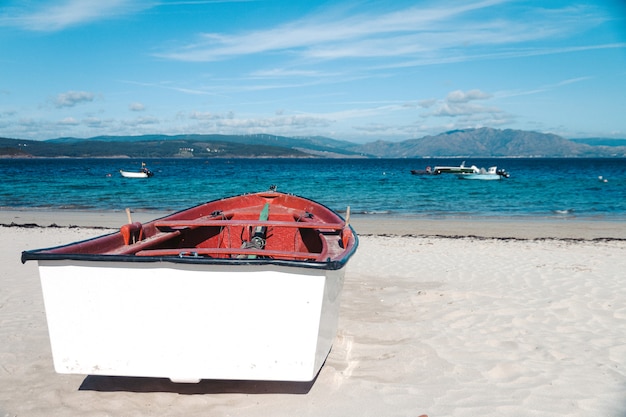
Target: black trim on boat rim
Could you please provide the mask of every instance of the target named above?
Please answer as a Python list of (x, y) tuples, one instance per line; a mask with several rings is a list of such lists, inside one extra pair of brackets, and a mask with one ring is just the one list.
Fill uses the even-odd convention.
[(66, 254), (44, 253), (37, 250), (31, 251), (23, 251), (21, 257), (22, 264), (29, 260), (46, 261), (62, 261), (66, 260), (73, 261), (98, 262), (108, 263), (115, 262), (146, 263), (164, 263), (202, 265), (222, 265), (226, 266), (247, 265), (270, 265), (306, 268), (328, 270), (338, 270), (344, 267), (349, 259), (354, 253), (358, 244), (341, 260), (324, 262), (259, 258), (255, 259), (235, 258), (212, 258), (200, 256), (150, 256), (118, 255), (80, 254)]

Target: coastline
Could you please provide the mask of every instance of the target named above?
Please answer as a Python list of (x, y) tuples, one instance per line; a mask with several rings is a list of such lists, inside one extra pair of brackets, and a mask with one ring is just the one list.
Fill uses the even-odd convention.
[[(382, 236), (386, 235), (403, 236), (442, 237), (467, 237), (509, 239), (572, 239), (591, 240), (595, 239), (626, 240), (626, 221), (615, 221), (578, 218), (541, 218), (517, 219), (476, 217), (458, 218), (445, 218), (429, 219), (417, 217), (381, 215), (352, 215), (349, 220), (359, 235), (367, 235)], [(2, 209), (0, 213), (0, 225), (7, 226), (74, 227), (116, 229), (129, 221), (125, 211), (100, 211), (52, 210), (12, 210)], [(168, 215), (171, 212), (151, 211), (135, 211), (131, 213), (133, 221), (145, 222)]]

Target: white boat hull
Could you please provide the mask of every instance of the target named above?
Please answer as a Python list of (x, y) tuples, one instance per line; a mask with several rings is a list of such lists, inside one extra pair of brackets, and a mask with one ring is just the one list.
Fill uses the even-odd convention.
[(142, 262), (99, 262), (38, 260), (55, 370), (60, 373), (152, 377), (165, 377), (177, 382), (197, 382), (201, 379), (311, 381), (316, 377), (328, 354), (336, 334), (340, 298), (345, 269), (333, 270), (276, 266), (240, 265), (147, 264)]
[(496, 166), (490, 167), (487, 171), (483, 168), (479, 169), (473, 166), (474, 170), (472, 173), (461, 173), (457, 174), (458, 178), (462, 179), (475, 180), (500, 180), (503, 176), (508, 178), (509, 174), (504, 170), (498, 171)]
[(474, 180), (500, 180), (501, 178), (502, 177), (498, 174), (478, 173), (473, 173), (469, 174), (457, 174), (459, 179)]
[(123, 177), (128, 178), (148, 178), (149, 176), (147, 173), (143, 172), (134, 172), (124, 171), (120, 170), (120, 173)]

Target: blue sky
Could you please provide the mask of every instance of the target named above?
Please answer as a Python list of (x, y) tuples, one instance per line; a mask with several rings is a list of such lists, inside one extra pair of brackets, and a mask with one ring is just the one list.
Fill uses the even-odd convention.
[(360, 143), (380, 140), (399, 141), (461, 128), (484, 127), (552, 132), (566, 137), (626, 137), (626, 7), (621, 0), (544, 1), (488, 0), (379, 1), (171, 0), (4, 0), (0, 5), (0, 138), (41, 139), (69, 136), (211, 133), (232, 134), (264, 133), (293, 136), (321, 135)]

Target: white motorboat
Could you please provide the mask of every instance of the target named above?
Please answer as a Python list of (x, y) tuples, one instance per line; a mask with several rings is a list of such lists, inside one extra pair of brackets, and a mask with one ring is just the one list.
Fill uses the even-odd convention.
[(460, 166), (435, 166), (432, 170), (432, 174), (436, 175), (449, 173), (453, 174), (464, 173), (473, 173), (478, 169), (474, 166), (468, 167), (465, 166), (465, 161), (463, 161)]
[(505, 178), (509, 178), (510, 174), (504, 170), (498, 170), (496, 166), (491, 167), (486, 171), (484, 167), (479, 169), (474, 166), (473, 165), (474, 171), (472, 172), (457, 173), (457, 177), (461, 179), (472, 180), (499, 180), (504, 177)]
[(152, 171), (147, 168), (145, 163), (142, 162), (142, 165), (140, 171), (128, 171), (120, 170), (120, 173), (123, 177), (128, 178), (148, 178), (153, 176), (154, 175)]

